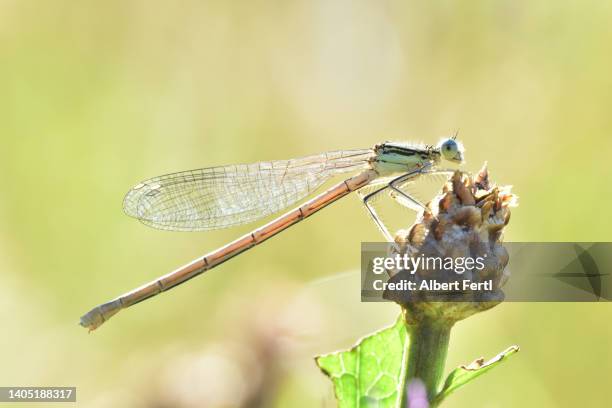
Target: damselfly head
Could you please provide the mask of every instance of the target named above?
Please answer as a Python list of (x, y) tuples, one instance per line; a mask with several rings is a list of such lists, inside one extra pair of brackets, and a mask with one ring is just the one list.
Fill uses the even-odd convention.
[(437, 148), (444, 159), (457, 163), (463, 163), (464, 159), (464, 149), (462, 144), (458, 141), (457, 141), (455, 136), (450, 138), (443, 140), (438, 144)]

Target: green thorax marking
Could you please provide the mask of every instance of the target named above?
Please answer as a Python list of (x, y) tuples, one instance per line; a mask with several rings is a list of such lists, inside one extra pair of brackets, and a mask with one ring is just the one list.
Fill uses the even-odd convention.
[(430, 146), (419, 146), (397, 143), (384, 143), (374, 147), (376, 155), (373, 161), (373, 168), (382, 176), (386, 176), (398, 173), (406, 173), (428, 164), (434, 165), (440, 161), (440, 152), (436, 149)]

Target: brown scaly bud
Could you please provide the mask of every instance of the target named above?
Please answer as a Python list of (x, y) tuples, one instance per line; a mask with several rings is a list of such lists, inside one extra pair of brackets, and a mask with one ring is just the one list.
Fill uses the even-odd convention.
[(502, 243), (502, 233), (510, 218), (510, 207), (517, 206), (517, 197), (511, 193), (511, 187), (497, 187), (490, 181), (486, 163), (476, 176), (456, 171), (448, 180), (439, 194), (426, 206), (431, 210), (429, 214), (421, 214), (413, 226), (407, 230), (400, 231), (396, 237), (396, 245), (391, 250), (390, 256), (406, 254), (413, 258), (417, 257), (451, 259), (481, 259), (484, 266), (480, 268), (468, 268), (459, 275), (454, 270), (419, 267), (415, 270), (400, 270), (394, 272), (389, 282), (414, 281), (418, 288), (421, 281), (434, 279), (439, 282), (449, 282), (458, 278), (476, 283), (491, 281), (493, 290), (481, 291), (467, 290), (450, 290), (442, 293), (425, 290), (386, 291), (383, 297), (401, 304), (409, 323), (416, 323), (425, 318), (444, 320), (451, 324), (473, 314), (493, 307), (503, 300), (502, 286), (507, 280), (504, 270), (509, 260), (508, 254)]

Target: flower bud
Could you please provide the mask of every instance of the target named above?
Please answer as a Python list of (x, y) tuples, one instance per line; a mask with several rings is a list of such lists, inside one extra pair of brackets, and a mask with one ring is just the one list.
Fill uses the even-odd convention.
[[(397, 234), (389, 256), (403, 255), (422, 259), (420, 266), (410, 270), (388, 270), (390, 277), (389, 282), (412, 281), (418, 290), (386, 291), (383, 296), (400, 304), (405, 312), (407, 323), (415, 324), (424, 319), (444, 320), (451, 324), (478, 312), (489, 309), (500, 303), (504, 297), (502, 288), (508, 277), (503, 273), (510, 258), (502, 242), (503, 231), (510, 218), (510, 207), (516, 206), (517, 197), (511, 193), (511, 186), (498, 187), (490, 183), (486, 163), (475, 177), (457, 170), (444, 185), (440, 194), (427, 204), (427, 209), (421, 213), (412, 227)], [(421, 289), (424, 281), (451, 285), (441, 286), (447, 290)], [(443, 262), (428, 262), (439, 259)], [(450, 271), (446, 265), (453, 265)], [(461, 284), (449, 284), (456, 281)]]

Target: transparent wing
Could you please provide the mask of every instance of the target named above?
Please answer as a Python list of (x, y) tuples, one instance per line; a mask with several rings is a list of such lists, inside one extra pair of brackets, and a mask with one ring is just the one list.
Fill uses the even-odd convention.
[(124, 209), (127, 214), (140, 220), (147, 225), (160, 229), (190, 231), (217, 229), (251, 222), (279, 211), (304, 198), (336, 174), (354, 172), (367, 167), (368, 160), (373, 154), (372, 149), (336, 151), (296, 159), (213, 167), (164, 175), (144, 181), (131, 189), (124, 198)]

